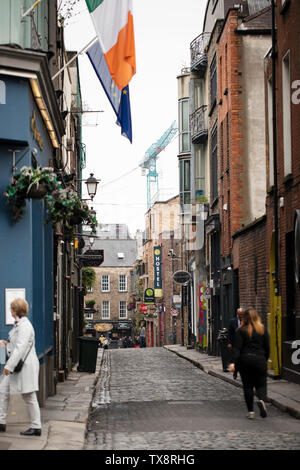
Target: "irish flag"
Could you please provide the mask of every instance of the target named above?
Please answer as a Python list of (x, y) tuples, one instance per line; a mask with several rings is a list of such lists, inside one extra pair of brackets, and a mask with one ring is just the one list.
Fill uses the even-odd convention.
[(86, 0), (87, 5), (93, 21), (112, 79), (120, 90), (127, 86), (136, 70), (135, 53), (134, 33), (132, 7), (132, 0)]

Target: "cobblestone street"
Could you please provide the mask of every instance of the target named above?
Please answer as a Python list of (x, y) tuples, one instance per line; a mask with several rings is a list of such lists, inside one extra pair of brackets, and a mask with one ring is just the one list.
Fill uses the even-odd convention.
[(298, 420), (268, 404), (268, 417), (262, 420), (256, 407), (256, 416), (254, 420), (246, 419), (247, 411), (244, 403), (242, 389), (214, 377), (206, 374), (187, 361), (161, 348), (132, 349), (110, 350), (105, 353), (101, 371), (94, 398), (85, 449), (90, 450), (182, 450), (219, 449), (300, 450), (300, 426)]

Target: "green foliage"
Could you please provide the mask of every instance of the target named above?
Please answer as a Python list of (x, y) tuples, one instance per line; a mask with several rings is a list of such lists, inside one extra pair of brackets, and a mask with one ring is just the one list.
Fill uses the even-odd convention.
[(72, 232), (73, 227), (82, 223), (89, 225), (92, 229), (92, 233), (96, 233), (97, 224), (97, 220), (93, 213), (86, 204), (81, 201), (76, 192), (72, 187), (64, 187), (62, 183), (58, 181), (57, 177), (52, 168), (39, 168), (23, 167), (20, 172), (13, 177), (5, 195), (7, 196), (7, 202), (11, 209), (14, 222), (18, 222), (24, 214), (24, 210), (26, 205), (26, 199), (31, 197), (30, 192), (33, 188), (38, 189), (42, 187), (44, 191), (39, 198), (45, 198), (47, 209), (47, 215), (46, 222), (50, 222), (55, 223), (63, 221), (68, 231)]
[(96, 279), (96, 275), (95, 270), (91, 267), (83, 267), (82, 270), (82, 284), (86, 291), (87, 288), (91, 288), (95, 285)]
[[(30, 191), (32, 188), (39, 189), (42, 185), (45, 189), (45, 192), (52, 192), (58, 185), (57, 177), (52, 168), (44, 167), (46, 168), (41, 168), (23, 167), (20, 171), (20, 173), (13, 176), (11, 180), (11, 185), (7, 187), (7, 191), (5, 194), (7, 197), (7, 203), (11, 209), (14, 222), (16, 222), (20, 220), (24, 214), (24, 209), (26, 205), (26, 199), (30, 198)], [(45, 195), (44, 193), (41, 198)]]

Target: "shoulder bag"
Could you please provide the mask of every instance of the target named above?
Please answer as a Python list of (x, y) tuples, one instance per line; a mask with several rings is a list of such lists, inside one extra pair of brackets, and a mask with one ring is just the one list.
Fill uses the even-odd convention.
[(26, 355), (25, 358), (20, 360), (14, 369), (14, 373), (17, 373), (21, 371), (26, 360), (28, 355), (32, 348), (33, 344), (32, 342), (31, 346)]

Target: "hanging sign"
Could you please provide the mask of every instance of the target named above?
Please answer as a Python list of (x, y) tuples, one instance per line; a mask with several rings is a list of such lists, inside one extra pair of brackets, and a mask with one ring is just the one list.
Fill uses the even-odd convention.
[(150, 288), (147, 288), (144, 293), (144, 303), (147, 305), (153, 305), (155, 302), (154, 289)]
[(191, 281), (191, 277), (190, 273), (186, 271), (180, 270), (181, 271), (176, 271), (173, 275), (173, 279), (176, 283), (181, 284), (185, 284)]
[(160, 246), (155, 246), (154, 249), (154, 285), (155, 297), (162, 297), (162, 272), (161, 255), (162, 255)]

